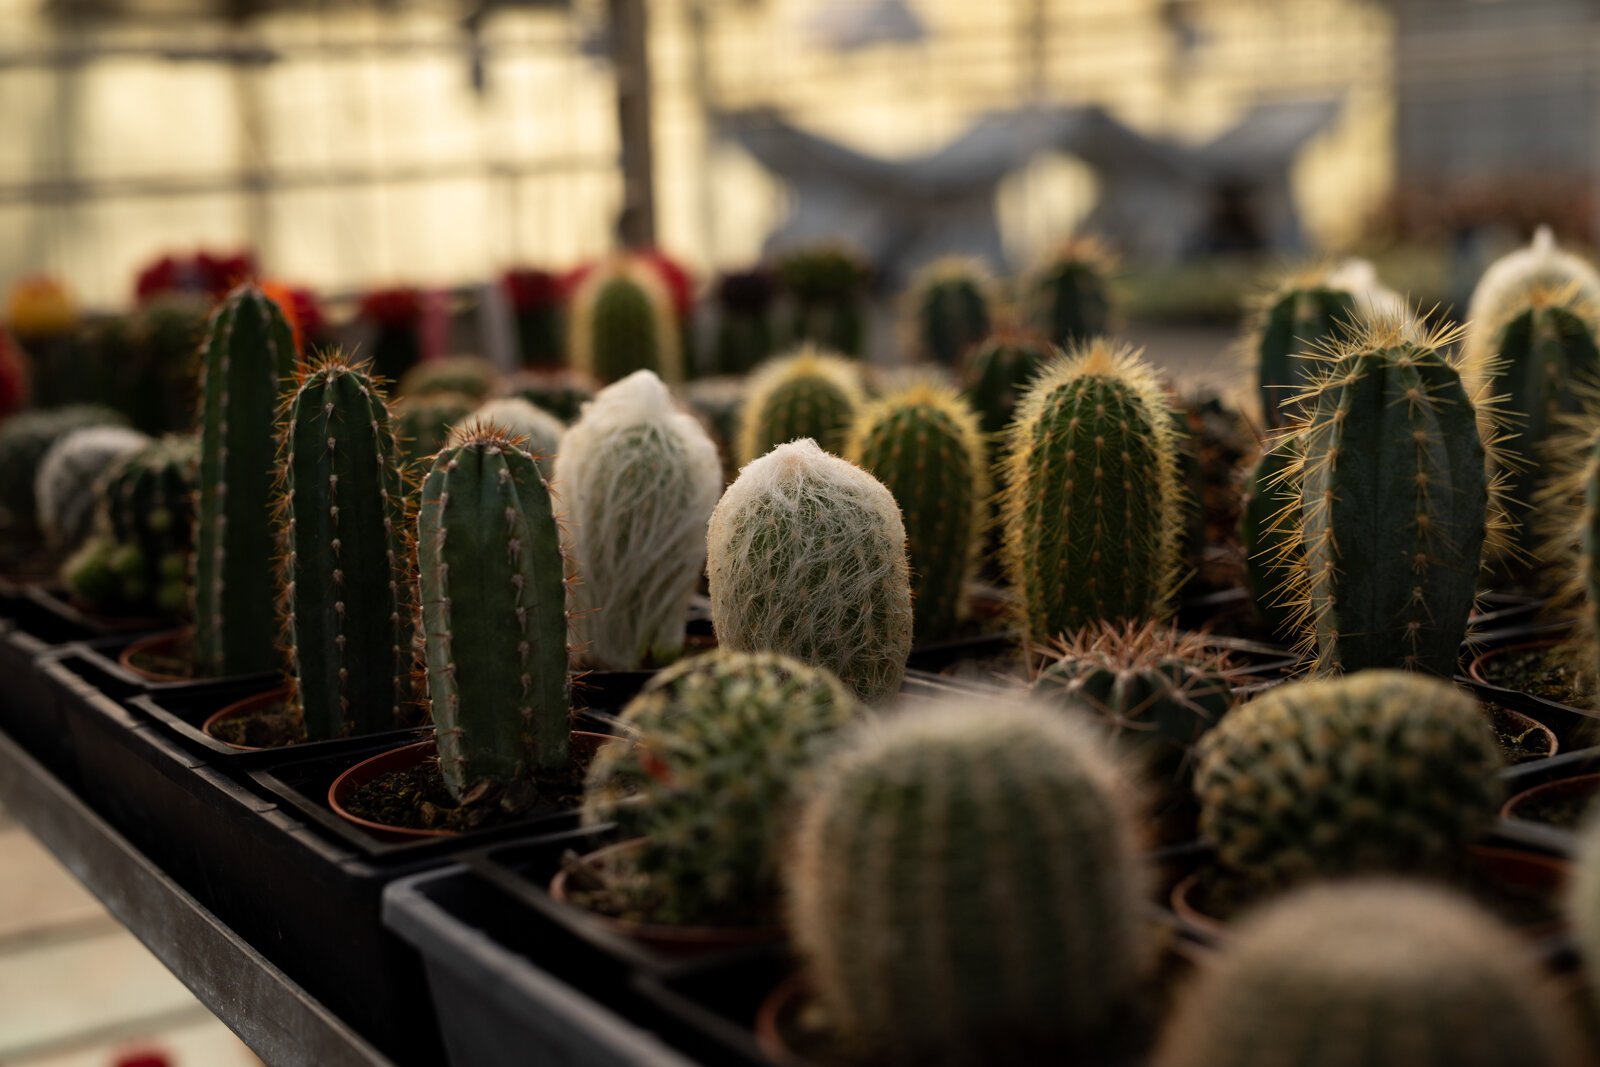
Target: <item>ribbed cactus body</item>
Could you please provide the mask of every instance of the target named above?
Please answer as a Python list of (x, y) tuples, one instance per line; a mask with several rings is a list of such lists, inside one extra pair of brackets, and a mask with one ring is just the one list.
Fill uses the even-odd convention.
[(409, 682), (411, 644), (408, 557), (403, 538), (405, 490), (386, 402), (372, 378), (335, 353), (304, 372), (287, 406), (280, 446), (280, 528), (285, 633), (292, 659), (295, 696), (310, 740), (371, 733), (396, 727)]
[(408, 398), (442, 394), (465, 396), (481, 402), (499, 386), (499, 373), (488, 360), (477, 356), (457, 355), (424, 361), (414, 366), (403, 375), (397, 386), (397, 393)]
[(1139, 984), (1146, 961), (1141, 904), (1146, 881), (1135, 830), (1133, 798), (1093, 736), (1052, 710), (964, 696), (871, 724), (824, 766), (799, 826), (789, 872), (790, 929), (827, 1018), (853, 1050), (875, 1062), (922, 1064), (1096, 1062), (1095, 1037)]
[(270, 522), (279, 399), (294, 377), (296, 356), (291, 330), (278, 305), (251, 284), (236, 288), (213, 313), (202, 351), (199, 491), (195, 523), (194, 587), (195, 667), (200, 676), (267, 672), (277, 664), (274, 579), (270, 563), (276, 548)]
[(776, 281), (770, 273), (759, 268), (748, 271), (731, 272), (720, 277), (715, 290), (717, 324), (714, 344), (712, 373), (716, 375), (744, 375), (773, 354), (776, 345), (772, 319), (776, 294)]
[(400, 396), (394, 404), (395, 432), (402, 455), (413, 469), (426, 469), (426, 462), (447, 444), (453, 427), (467, 419), (478, 407), (477, 401), (470, 396), (454, 393), (430, 393), (413, 397)]
[(123, 416), (109, 409), (95, 405), (75, 405), (66, 407), (24, 412), (8, 417), (0, 427), (0, 527), (13, 547), (29, 546), (39, 538), (36, 482), (40, 465), (53, 445), (73, 431), (98, 426), (119, 426), (125, 423)]
[(1032, 641), (1045, 642), (1092, 623), (1165, 617), (1177, 581), (1182, 514), (1178, 484), (1178, 454), (1169, 407), (1151, 371), (1133, 351), (1096, 339), (1046, 368), (1025, 397), (1008, 434), (1002, 509), (1005, 573), (1020, 598), (1025, 628)]
[(752, 377), (741, 414), (738, 451), (741, 464), (762, 456), (778, 445), (803, 438), (812, 438), (824, 449), (836, 454), (842, 451), (849, 429), (865, 399), (860, 376), (855, 364), (819, 349), (805, 346), (792, 355), (769, 361)]
[(116, 464), (108, 473), (102, 497), (104, 532), (115, 546), (134, 549), (134, 568), (120, 577), (118, 599), (124, 606), (152, 608), (163, 615), (177, 615), (186, 608), (188, 596), (188, 558), (192, 543), (193, 506), (198, 464), (198, 442), (193, 436), (169, 436), (157, 440)]
[(998, 435), (1010, 424), (1019, 400), (1031, 382), (1048, 364), (1052, 356), (1051, 345), (1041, 337), (1025, 333), (1007, 332), (993, 335), (968, 349), (962, 365), (961, 378), (963, 393), (981, 416), (983, 432)]
[(714, 445), (694, 417), (678, 410), (664, 384), (650, 371), (639, 371), (602, 390), (567, 431), (556, 465), (556, 482), (562, 487), (569, 558), (576, 580), (572, 590), (573, 636), (583, 658), (597, 667), (625, 670), (668, 663), (682, 654), (687, 608), (704, 566), (707, 522), (722, 487), (722, 472)]
[(1289, 472), (1300, 493), (1299, 506), (1284, 513), (1278, 527), (1301, 542), (1301, 557), (1286, 577), (1282, 601), (1293, 605), (1305, 650), (1315, 650), (1319, 667), (1351, 671), (1393, 665), (1449, 677), (1454, 672), (1473, 601), (1494, 506), (1476, 409), (1441, 348), (1444, 336), (1412, 341), (1400, 325), (1373, 323), (1353, 336), (1313, 389), (1295, 432), (1300, 452)]
[(914, 634), (920, 640), (938, 639), (952, 634), (964, 612), (965, 587), (976, 569), (989, 490), (988, 461), (976, 414), (951, 388), (918, 385), (864, 408), (853, 426), (843, 454), (882, 482), (899, 505), (906, 532), (915, 619)]
[(582, 280), (572, 297), (569, 316), (570, 365), (606, 383), (617, 381), (638, 370), (651, 370), (667, 382), (680, 382), (685, 376), (681, 339), (670, 296), (656, 269), (643, 259), (619, 256), (595, 266)]
[(1057, 249), (1034, 269), (1024, 281), (1024, 305), (1029, 324), (1058, 345), (1069, 348), (1108, 332), (1111, 317), (1110, 258), (1096, 241), (1080, 239), (1069, 242)]
[(1246, 493), (1240, 518), (1239, 538), (1245, 561), (1245, 578), (1257, 616), (1273, 636), (1286, 640), (1294, 635), (1294, 616), (1289, 606), (1281, 602), (1284, 577), (1303, 567), (1303, 544), (1280, 519), (1285, 509), (1298, 509), (1300, 496), (1297, 473), (1300, 456), (1294, 437), (1283, 437), (1263, 452), (1247, 479)]
[(913, 278), (907, 295), (905, 311), (917, 351), (925, 358), (952, 369), (958, 367), (966, 350), (989, 335), (992, 321), (989, 290), (992, 282), (981, 261), (958, 258), (935, 260)]
[(504, 435), (484, 430), (438, 453), (423, 484), (417, 523), (417, 558), (428, 692), (437, 733), (441, 771), (448, 789), (459, 799), (482, 780), (504, 783), (567, 762), (569, 724), (564, 565), (550, 492), (533, 459)]
[(866, 290), (869, 268), (854, 251), (841, 245), (819, 244), (790, 251), (777, 263), (776, 272), (787, 297), (787, 315), (783, 337), (788, 344), (812, 343), (857, 359), (864, 354), (866, 340)]
[(1569, 1008), (1522, 941), (1474, 903), (1443, 888), (1395, 881), (1370, 880), (1307, 889), (1268, 906), (1241, 926), (1217, 958), (1201, 969), (1180, 1003), (1153, 1062), (1156, 1067), (1246, 1067), (1313, 1064), (1326, 1067), (1571, 1067), (1582, 1061)]
[(544, 476), (548, 479), (553, 475), (555, 460), (566, 426), (552, 414), (518, 397), (502, 397), (484, 403), (451, 429), (449, 439), (454, 444), (483, 427), (492, 426), (500, 428), (516, 438), (524, 438), (522, 448), (534, 455)]
[(198, 295), (173, 293), (155, 299), (140, 308), (133, 325), (133, 343), (138, 354), (136, 379), (126, 384), (137, 392), (136, 426), (147, 432), (188, 432), (192, 427), (196, 402), (195, 392), (200, 349), (206, 334), (209, 299)]
[(1258, 884), (1276, 886), (1306, 878), (1370, 870), (1449, 870), (1459, 864), (1468, 846), (1493, 821), (1501, 790), (1495, 775), (1503, 762), (1487, 717), (1471, 696), (1448, 683), (1407, 672), (1376, 670), (1341, 678), (1283, 685), (1232, 711), (1201, 741), (1194, 789), (1201, 806), (1201, 832), (1216, 847), (1219, 862)]
[(103, 482), (109, 470), (117, 463), (150, 443), (150, 437), (131, 429), (118, 426), (98, 426), (74, 430), (56, 441), (42, 459), (34, 484), (39, 523), (47, 545), (56, 552), (66, 552), (77, 548), (91, 533), (100, 502)]
[(629, 863), (634, 872), (623, 890), (655, 922), (724, 925), (776, 920), (779, 867), (797, 810), (819, 759), (833, 747), (839, 729), (865, 712), (852, 693), (830, 673), (781, 655), (718, 651), (688, 659), (660, 673), (626, 708), (620, 718), (627, 736), (601, 748), (589, 769), (583, 815), (586, 824), (616, 822), (623, 838), (643, 837), (645, 841)]
[(879, 702), (899, 691), (912, 638), (912, 611), (903, 522), (891, 493), (865, 471), (804, 439), (781, 446), (746, 466), (718, 503), (709, 523), (707, 565), (714, 626), (722, 647), (738, 650), (779, 652), (832, 671), (866, 702)]

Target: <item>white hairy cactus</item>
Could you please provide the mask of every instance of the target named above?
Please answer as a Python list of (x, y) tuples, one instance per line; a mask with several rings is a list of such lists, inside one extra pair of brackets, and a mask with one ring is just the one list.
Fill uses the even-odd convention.
[(533, 455), (547, 481), (553, 476), (555, 456), (566, 427), (556, 416), (519, 397), (502, 397), (486, 402), (451, 430), (448, 444), (457, 446), (484, 426), (495, 426), (516, 438), (526, 438), (523, 448)]
[(821, 450), (813, 439), (804, 438), (781, 445), (746, 465), (713, 511), (708, 534), (708, 568), (714, 623), (721, 647), (744, 651), (777, 651), (832, 671), (868, 703), (882, 701), (899, 691), (912, 638), (912, 611), (903, 522), (894, 498), (882, 484), (858, 466)]
[(704, 564), (706, 526), (723, 480), (715, 446), (694, 417), (677, 409), (665, 385), (653, 372), (642, 369), (599, 392), (565, 434), (555, 466), (555, 480), (562, 488), (568, 558), (577, 580), (571, 585), (572, 638), (582, 658), (595, 667), (632, 670), (648, 663), (660, 665), (679, 656), (684, 643), (687, 606)]
[(98, 485), (106, 471), (117, 461), (151, 443), (151, 439), (143, 433), (123, 427), (99, 426), (74, 431), (57, 441), (45, 455), (36, 474), (35, 493), (39, 522), (47, 543), (54, 549), (67, 551), (75, 549), (91, 534), (99, 495)]

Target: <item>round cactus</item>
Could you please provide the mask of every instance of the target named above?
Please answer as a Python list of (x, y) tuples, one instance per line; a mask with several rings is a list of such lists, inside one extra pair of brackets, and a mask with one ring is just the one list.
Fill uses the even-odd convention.
[(1050, 710), (964, 694), (867, 725), (821, 769), (797, 831), (789, 872), (789, 927), (827, 1018), (854, 1053), (887, 1063), (1104, 1062), (1095, 1052), (1100, 1039), (1140, 983), (1148, 957), (1141, 906), (1148, 878), (1140, 858), (1135, 797), (1115, 772), (1113, 759), (1083, 727)]
[(586, 824), (617, 823), (624, 838), (644, 837), (617, 888), (630, 910), (662, 923), (731, 925), (772, 922), (776, 919), (779, 865), (795, 811), (818, 758), (831, 747), (840, 728), (864, 712), (852, 693), (828, 672), (780, 655), (719, 650), (684, 661), (658, 674), (626, 708), (620, 718), (628, 736), (601, 747), (589, 769), (583, 815)]
[(452, 427), (468, 418), (479, 406), (475, 399), (465, 394), (445, 393), (428, 393), (413, 397), (401, 396), (395, 401), (394, 408), (396, 437), (403, 456), (413, 468), (421, 466), (449, 442)]
[(1448, 870), (1460, 863), (1469, 845), (1493, 820), (1501, 790), (1495, 775), (1503, 761), (1489, 722), (1472, 697), (1448, 683), (1407, 672), (1376, 670), (1345, 677), (1284, 685), (1231, 712), (1201, 740), (1194, 788), (1201, 807), (1201, 832), (1216, 848), (1220, 863), (1259, 885), (1276, 886), (1313, 876), (1368, 870)]
[(568, 424), (577, 418), (583, 404), (592, 399), (599, 386), (590, 376), (571, 370), (540, 370), (518, 372), (505, 380), (502, 386), (503, 395), (521, 398)]
[(1020, 397), (1034, 378), (1047, 366), (1053, 355), (1052, 347), (1042, 336), (1016, 331), (995, 333), (968, 349), (962, 365), (961, 381), (963, 392), (982, 418), (982, 430), (988, 434), (1000, 434), (1010, 424)]
[(903, 524), (892, 494), (869, 474), (805, 439), (780, 446), (746, 466), (715, 507), (708, 530), (708, 574), (714, 626), (723, 648), (779, 652), (831, 671), (869, 704), (884, 700), (899, 690), (911, 644), (913, 620)]
[(1078, 345), (1107, 332), (1110, 326), (1111, 298), (1109, 278), (1113, 265), (1108, 252), (1094, 239), (1079, 238), (1067, 242), (1052, 251), (1024, 280), (1024, 306), (1029, 323), (1056, 344), (1066, 347)]
[(713, 373), (717, 375), (744, 375), (772, 355), (775, 347), (772, 314), (777, 295), (775, 278), (766, 269), (725, 273), (718, 281), (714, 294), (717, 311), (717, 327), (714, 345)]
[(953, 389), (926, 385), (913, 387), (864, 408), (851, 429), (843, 454), (884, 483), (899, 504), (906, 531), (915, 618), (914, 635), (922, 641), (951, 635), (963, 614), (966, 585), (976, 570), (989, 491), (987, 454), (975, 414)]
[(1006, 576), (1019, 595), (1024, 627), (1031, 640), (1044, 643), (1095, 622), (1161, 618), (1168, 614), (1179, 576), (1182, 511), (1178, 477), (1178, 452), (1170, 409), (1152, 372), (1133, 350), (1097, 338), (1055, 362), (1037, 378), (1023, 401), (1008, 433), (1002, 508)]
[(768, 453), (773, 447), (802, 438), (811, 438), (827, 451), (840, 453), (851, 424), (865, 399), (857, 365), (817, 348), (805, 346), (794, 353), (768, 362), (752, 377), (741, 412), (738, 451), (742, 464)]
[(99, 426), (74, 430), (55, 442), (40, 462), (35, 483), (36, 507), (40, 526), (47, 545), (57, 552), (68, 552), (77, 548), (91, 534), (106, 473), (114, 464), (151, 443), (151, 439), (138, 431), (118, 426)]
[(485, 402), (450, 430), (449, 442), (455, 444), (481, 427), (489, 425), (500, 427), (514, 437), (524, 439), (522, 447), (533, 455), (546, 479), (552, 477), (560, 442), (567, 427), (552, 414), (519, 397), (502, 397)]
[(644, 259), (632, 256), (616, 256), (592, 268), (582, 278), (571, 298), (569, 313), (569, 364), (607, 384), (641, 369), (651, 370), (666, 381), (677, 382), (685, 378), (684, 353), (672, 301), (658, 269)]
[(39, 537), (36, 484), (39, 467), (49, 449), (62, 438), (77, 430), (99, 426), (122, 426), (126, 420), (110, 409), (94, 405), (74, 405), (63, 408), (24, 412), (7, 418), (0, 426), (0, 527), (13, 547), (30, 545)]
[(797, 344), (809, 342), (857, 358), (864, 353), (866, 334), (866, 299), (869, 268), (854, 250), (840, 244), (821, 243), (789, 251), (777, 263), (776, 272), (787, 297), (788, 311), (784, 336), (788, 343)]
[(555, 469), (566, 506), (568, 557), (576, 579), (572, 589), (573, 637), (585, 660), (601, 668), (625, 670), (671, 662), (682, 653), (688, 604), (704, 567), (707, 523), (722, 486), (722, 470), (713, 444), (694, 417), (678, 410), (665, 386), (652, 371), (639, 371), (602, 390), (567, 431)]
[(914, 276), (906, 295), (906, 315), (914, 349), (924, 358), (950, 368), (958, 367), (966, 350), (989, 335), (991, 326), (991, 277), (981, 261), (956, 257), (933, 261)]

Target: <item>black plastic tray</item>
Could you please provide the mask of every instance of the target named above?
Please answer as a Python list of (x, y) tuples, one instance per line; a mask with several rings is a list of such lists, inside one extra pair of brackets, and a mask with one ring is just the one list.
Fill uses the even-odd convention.
[(117, 661), (121, 652), (131, 644), (136, 635), (119, 635), (79, 641), (76, 653), (82, 662), (81, 672), (99, 689), (119, 700), (142, 694), (156, 696), (201, 692), (227, 687), (259, 692), (281, 684), (280, 675), (270, 672), (188, 680), (162, 682), (152, 681), (127, 670)]

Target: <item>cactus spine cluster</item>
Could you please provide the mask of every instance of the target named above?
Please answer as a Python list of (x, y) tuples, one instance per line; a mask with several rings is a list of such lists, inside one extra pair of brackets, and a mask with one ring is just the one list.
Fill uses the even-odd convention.
[(555, 460), (566, 426), (555, 416), (519, 397), (503, 397), (487, 401), (451, 429), (449, 441), (455, 443), (486, 425), (497, 426), (514, 437), (523, 439), (522, 447), (534, 456), (547, 480), (553, 476)]
[(1050, 344), (1038, 335), (1014, 331), (997, 332), (968, 349), (962, 365), (961, 378), (963, 393), (981, 416), (983, 432), (993, 435), (1001, 433), (1011, 422), (1019, 399), (1029, 384), (1049, 362), (1053, 354)]
[(568, 555), (576, 578), (572, 594), (574, 642), (587, 662), (602, 668), (626, 670), (672, 662), (682, 653), (687, 607), (704, 567), (707, 523), (722, 487), (722, 472), (715, 446), (694, 417), (678, 410), (662, 381), (652, 371), (639, 371), (602, 390), (567, 431), (555, 468), (566, 506)]
[(335, 352), (302, 371), (296, 388), (288, 398), (281, 432), (279, 478), (282, 612), (294, 681), (294, 697), (311, 740), (378, 732), (396, 727), (408, 689), (411, 645), (408, 553), (403, 539), (405, 488), (385, 399), (373, 379)]
[(1310, 887), (1269, 906), (1243, 924), (1214, 963), (1203, 968), (1182, 999), (1154, 1061), (1155, 1067), (1242, 1067), (1246, 1064), (1315, 1064), (1326, 1067), (1577, 1067), (1578, 1038), (1567, 1006), (1526, 945), (1476, 904), (1443, 888), (1395, 881), (1369, 880), (1342, 885)]
[(119, 426), (98, 426), (75, 430), (56, 441), (40, 463), (35, 483), (36, 506), (40, 526), (48, 546), (56, 552), (69, 552), (79, 547), (90, 534), (99, 505), (103, 479), (109, 467), (150, 443), (150, 438), (135, 430)]
[(824, 243), (795, 249), (782, 257), (775, 270), (788, 299), (786, 338), (790, 344), (811, 343), (857, 358), (864, 354), (866, 335), (866, 292), (869, 268), (854, 251), (842, 245)]
[(1344, 678), (1309, 681), (1279, 687), (1229, 713), (1200, 743), (1194, 789), (1201, 806), (1201, 828), (1223, 865), (1262, 886), (1278, 886), (1308, 877), (1368, 870), (1451, 870), (1494, 817), (1501, 789), (1495, 775), (1503, 760), (1487, 718), (1470, 695), (1443, 681), (1402, 671), (1372, 670)]
[(1299, 484), (1294, 480), (1299, 458), (1296, 439), (1292, 435), (1280, 439), (1264, 451), (1249, 476), (1240, 519), (1239, 539), (1245, 559), (1245, 579), (1258, 617), (1274, 637), (1289, 638), (1294, 633), (1294, 614), (1278, 598), (1284, 594), (1283, 576), (1304, 565), (1300, 539), (1291, 535), (1283, 517), (1286, 507), (1291, 514), (1299, 508)]
[(1393, 665), (1449, 677), (1454, 671), (1474, 600), (1486, 542), (1494, 544), (1504, 535), (1499, 480), (1486, 475), (1486, 455), (1493, 457), (1497, 441), (1480, 439), (1479, 420), (1490, 408), (1470, 397), (1443, 350), (1455, 336), (1449, 329), (1420, 338), (1403, 319), (1375, 319), (1361, 324), (1331, 355), (1323, 372), (1305, 394), (1305, 410), (1293, 427), (1297, 450), (1285, 479), (1300, 497), (1282, 512), (1277, 527), (1283, 537), (1280, 602), (1292, 607), (1304, 652), (1315, 652), (1319, 669), (1359, 670)]
[(568, 330), (571, 366), (606, 383), (617, 381), (640, 369), (650, 370), (669, 383), (685, 379), (684, 353), (670, 293), (662, 281), (657, 269), (644, 259), (619, 255), (596, 266), (582, 279), (571, 299)]
[(780, 652), (832, 671), (866, 703), (880, 702), (899, 690), (911, 644), (913, 621), (903, 522), (892, 494), (870, 474), (805, 439), (780, 446), (746, 466), (712, 511), (707, 537), (709, 586), (714, 626), (723, 648)]
[(790, 928), (827, 1017), (854, 1052), (887, 1063), (1106, 1062), (1094, 1053), (1097, 1037), (1140, 983), (1147, 956), (1140, 905), (1146, 880), (1135, 829), (1136, 803), (1107, 755), (1085, 728), (1050, 710), (966, 695), (870, 724), (824, 766), (797, 830), (789, 880)]
[(40, 465), (53, 445), (73, 431), (98, 426), (119, 426), (125, 424), (123, 417), (110, 409), (95, 405), (72, 405), (66, 407), (24, 412), (8, 417), (0, 427), (0, 525), (12, 546), (28, 546), (39, 539), (36, 482)]
[(589, 769), (583, 813), (586, 824), (617, 823), (624, 838), (644, 837), (621, 889), (652, 922), (721, 925), (775, 922), (779, 867), (797, 804), (819, 759), (833, 744), (838, 730), (865, 712), (852, 693), (828, 672), (777, 654), (718, 651), (688, 659), (658, 674), (620, 716), (628, 736), (601, 747)]
[(1079, 345), (1107, 332), (1110, 327), (1111, 308), (1110, 275), (1112, 264), (1109, 254), (1098, 242), (1088, 238), (1079, 238), (1061, 245), (1040, 263), (1024, 281), (1024, 304), (1029, 323), (1056, 344), (1065, 347)]
[(752, 377), (741, 414), (738, 449), (741, 464), (765, 455), (775, 447), (800, 438), (812, 438), (825, 450), (838, 454), (842, 449), (850, 427), (865, 399), (857, 365), (813, 346), (803, 346), (792, 354), (768, 362)]
[(566, 584), (560, 540), (550, 492), (532, 457), (501, 432), (486, 427), (438, 453), (423, 483), (417, 523), (417, 557), (428, 694), (437, 731), (441, 773), (451, 794), (460, 800), (481, 781), (502, 785), (566, 763), (569, 749)]
[(853, 426), (843, 454), (885, 484), (899, 505), (906, 531), (915, 619), (914, 634), (920, 641), (949, 636), (962, 618), (966, 585), (976, 571), (989, 492), (988, 461), (976, 414), (952, 388), (920, 384), (864, 408)]
[(1032, 642), (1044, 643), (1094, 622), (1164, 618), (1179, 577), (1182, 510), (1178, 479), (1178, 453), (1170, 409), (1151, 370), (1133, 350), (1095, 338), (1045, 370), (1029, 390), (1008, 433), (1002, 503), (1003, 555), (1007, 576), (1019, 596), (1025, 629)]
[(908, 289), (906, 314), (914, 336), (914, 348), (925, 358), (952, 369), (958, 367), (966, 350), (989, 335), (992, 317), (990, 291), (993, 282), (981, 261), (956, 257), (935, 260), (916, 274)]
[(296, 360), (292, 332), (278, 305), (248, 282), (232, 291), (213, 313), (202, 349), (199, 489), (195, 520), (194, 586), (195, 666), (199, 676), (268, 672), (276, 665), (274, 587), (271, 561), (275, 548), (271, 520), (276, 441), (275, 422), (283, 391), (292, 384)]

